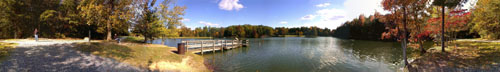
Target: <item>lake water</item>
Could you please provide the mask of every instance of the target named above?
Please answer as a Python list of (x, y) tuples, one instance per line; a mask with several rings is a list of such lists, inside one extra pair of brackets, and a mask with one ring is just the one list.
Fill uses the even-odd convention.
[[(400, 70), (401, 67), (403, 67), (402, 63), (403, 59), (401, 45), (396, 42), (365, 41), (359, 40), (348, 40), (329, 37), (306, 38), (298, 37), (280, 37), (278, 38), (262, 38), (250, 39), (250, 46), (246, 47), (229, 50), (225, 50), (224, 52), (206, 53), (202, 56), (206, 58), (206, 63), (217, 72), (253, 72), (257, 71), (270, 72), (312, 72), (310, 71), (321, 72), (329, 71), (338, 72), (392, 72)], [(166, 39), (165, 45), (176, 47), (176, 44), (183, 40), (195, 40), (193, 39)], [(161, 41), (154, 41), (154, 43), (161, 43)]]

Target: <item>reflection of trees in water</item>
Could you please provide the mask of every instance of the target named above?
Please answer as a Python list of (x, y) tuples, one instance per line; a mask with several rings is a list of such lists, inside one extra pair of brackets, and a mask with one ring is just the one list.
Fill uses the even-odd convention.
[[(360, 61), (381, 61), (387, 63), (395, 64), (399, 64), (402, 60), (402, 50), (400, 47), (400, 43), (394, 42), (388, 42), (374, 41), (354, 40), (338, 40), (338, 45), (339, 45), (343, 48), (348, 50), (352, 50), (353, 55), (357, 57), (354, 58), (359, 58)], [(414, 50), (409, 49), (407, 53), (412, 54)], [(414, 55), (410, 55), (409, 57), (413, 56)]]

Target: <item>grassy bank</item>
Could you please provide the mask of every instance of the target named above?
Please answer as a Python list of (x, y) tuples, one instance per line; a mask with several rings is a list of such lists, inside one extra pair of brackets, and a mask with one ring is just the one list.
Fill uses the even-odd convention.
[(119, 44), (106, 42), (97, 42), (95, 43), (81, 43), (77, 45), (78, 50), (86, 52), (90, 52), (92, 54), (112, 58), (117, 60), (123, 62), (143, 68), (148, 68), (152, 70), (171, 71), (192, 71), (196, 72), (205, 71), (209, 71), (204, 64), (204, 58), (198, 55), (192, 54), (180, 55), (173, 53), (176, 49), (173, 47), (168, 47), (163, 45), (135, 43), (127, 42)]
[(210, 39), (214, 37), (169, 37), (167, 38), (180, 39)]
[[(142, 42), (144, 39), (144, 37), (140, 37), (130, 36), (122, 36), (123, 40), (123, 41), (128, 42)], [(169, 37), (167, 38), (174, 39), (210, 39), (214, 37)]]
[(14, 49), (16, 44), (12, 43), (6, 43), (0, 42), (0, 62), (4, 60), (9, 56), (9, 53), (12, 49), (13, 51), (13, 47)]
[(441, 52), (441, 46), (435, 46), (428, 50), (428, 53), (426, 53), (420, 57), (419, 57), (411, 63), (411, 68), (408, 69), (411, 71), (443, 71), (441, 70), (448, 71), (495, 71), (500, 70), (500, 42), (495, 42), (480, 40), (459, 40), (455, 41), (452, 41), (445, 50), (447, 52)]

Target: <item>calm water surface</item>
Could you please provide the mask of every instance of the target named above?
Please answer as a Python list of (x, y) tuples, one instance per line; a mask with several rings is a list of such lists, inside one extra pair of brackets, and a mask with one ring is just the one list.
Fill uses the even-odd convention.
[[(240, 71), (247, 72), (263, 71), (266, 72), (304, 72), (317, 71), (322, 72), (326, 71), (343, 72), (392, 72), (400, 70), (402, 66), (402, 53), (401, 45), (396, 42), (365, 41), (359, 40), (347, 40), (330, 37), (305, 38), (297, 37), (288, 37), (286, 38), (266, 38), (250, 39), (250, 46), (248, 47), (240, 48), (213, 53), (206, 53), (202, 56), (207, 58), (206, 63), (210, 65), (216, 71), (229, 72)], [(182, 40), (180, 39), (167, 39), (164, 45), (174, 46)], [(153, 43), (162, 43), (159, 40)], [(195, 40), (193, 39), (182, 39), (185, 40)]]

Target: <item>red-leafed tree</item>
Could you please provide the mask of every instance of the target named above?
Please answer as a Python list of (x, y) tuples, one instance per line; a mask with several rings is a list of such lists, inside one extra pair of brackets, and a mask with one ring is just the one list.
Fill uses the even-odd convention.
[(446, 7), (451, 8), (453, 8), (461, 5), (465, 3), (466, 2), (468, 1), (466, 0), (434, 0), (432, 3), (432, 5), (436, 6), (440, 6), (441, 8), (441, 21), (442, 19), (441, 24), (441, 40), (442, 52), (446, 51), (445, 50), (445, 42), (444, 37), (445, 33), (444, 28), (445, 30), (444, 25), (446, 21), (445, 18), (445, 13)]
[[(427, 20), (427, 25), (424, 29), (430, 33), (429, 36), (434, 38), (437, 42), (437, 40), (442, 40), (438, 35), (442, 35), (440, 33), (440, 28), (444, 28), (444, 32), (447, 33), (443, 36), (447, 37), (443, 40), (450, 40), (456, 39), (457, 35), (458, 32), (463, 31), (469, 29), (468, 25), (467, 25), (470, 20), (471, 20), (470, 17), (471, 13), (468, 11), (464, 9), (457, 9), (453, 10), (446, 14), (445, 15), (446, 18), (445, 21), (444, 27), (441, 26), (443, 25), (439, 25), (442, 21), (442, 17), (438, 17), (439, 12), (437, 12), (437, 8), (436, 7), (434, 11), (430, 11), (428, 12), (433, 13), (434, 16), (433, 16)], [(454, 38), (452, 39), (445, 39), (447, 38)]]
[[(418, 40), (412, 40), (410, 41), (415, 41), (420, 44), (420, 43), (424, 41), (420, 40), (420, 38), (416, 37), (422, 30), (422, 23), (424, 22), (423, 18), (428, 15), (425, 14), (425, 10), (429, 2), (428, 1), (430, 0), (382, 0), (382, 5), (384, 9), (391, 12), (391, 14), (386, 15), (386, 19), (382, 22), (386, 22), (386, 26), (387, 32), (382, 33), (382, 39), (395, 38), (402, 42), (402, 44), (404, 60), (405, 65), (407, 65), (408, 64), (406, 56), (406, 50), (408, 42), (408, 38), (413, 38)], [(423, 53), (425, 51), (422, 47), (421, 49)]]

